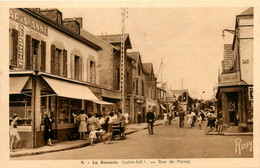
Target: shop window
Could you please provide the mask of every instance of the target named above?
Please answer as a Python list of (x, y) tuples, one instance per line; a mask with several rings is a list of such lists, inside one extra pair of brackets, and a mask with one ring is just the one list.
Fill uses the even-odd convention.
[(17, 95), (10, 95), (9, 100), (10, 100), (9, 105), (9, 124), (11, 123), (12, 119), (12, 118), (15, 114), (18, 116), (18, 120), (17, 122), (19, 126), (31, 126), (32, 117), (31, 104), (31, 98), (28, 96), (21, 94)]
[(65, 124), (66, 124), (70, 123), (70, 119), (68, 118), (70, 118), (69, 105), (69, 99), (67, 98), (62, 97), (58, 97), (58, 123)]

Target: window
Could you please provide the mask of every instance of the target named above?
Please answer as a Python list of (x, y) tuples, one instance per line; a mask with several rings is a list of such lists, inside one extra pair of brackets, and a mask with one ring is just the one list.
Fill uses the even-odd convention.
[(120, 68), (116, 68), (116, 90), (119, 90), (120, 86)]
[(95, 62), (91, 61), (90, 62), (90, 81), (91, 83), (95, 83)]
[(66, 50), (62, 50), (57, 48), (53, 45), (51, 45), (51, 73), (53, 74), (62, 76), (67, 77), (67, 52)]
[(144, 82), (142, 80), (142, 96), (144, 96)]
[(138, 78), (136, 81), (136, 95), (138, 95)]
[(141, 69), (140, 64), (138, 64), (138, 74), (140, 77), (141, 71), (140, 73)]
[(10, 59), (10, 65), (16, 67), (17, 65), (18, 44), (18, 31), (14, 29), (9, 29), (9, 43)]
[(78, 80), (80, 79), (80, 57), (79, 56), (75, 56), (74, 64), (75, 62), (74, 66), (75, 65), (74, 69), (75, 75), (75, 79)]
[(31, 102), (31, 97), (21, 94), (17, 94), (19, 95), (10, 95), (9, 110), (9, 121), (11, 124), (12, 118), (15, 114), (18, 116), (18, 122), (17, 122), (19, 126), (30, 126), (31, 124), (32, 119)]
[(38, 69), (38, 62), (39, 48), (39, 41), (35, 39), (32, 39), (32, 65), (33, 69)]

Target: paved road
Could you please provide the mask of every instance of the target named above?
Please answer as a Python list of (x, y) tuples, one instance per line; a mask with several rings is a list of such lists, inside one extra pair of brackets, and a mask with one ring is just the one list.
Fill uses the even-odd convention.
[[(54, 159), (144, 159), (167, 158), (214, 158), (253, 157), (253, 154), (248, 147), (241, 151), (241, 155), (235, 152), (235, 140), (239, 141), (241, 139), (240, 144), (244, 143), (251, 142), (253, 138), (252, 136), (231, 136), (209, 135), (205, 135), (205, 127), (201, 130), (196, 127), (190, 129), (186, 128), (182, 129), (178, 127), (178, 121), (174, 121), (172, 125), (163, 125), (155, 127), (155, 135), (149, 135), (147, 130), (145, 130), (128, 135), (126, 140), (122, 140), (116, 141), (112, 144), (106, 144), (100, 143), (93, 146), (88, 146), (83, 148), (59, 152), (43, 154), (40, 155), (12, 158), (16, 160), (25, 159), (31, 160)], [(246, 147), (247, 145), (242, 146)]]

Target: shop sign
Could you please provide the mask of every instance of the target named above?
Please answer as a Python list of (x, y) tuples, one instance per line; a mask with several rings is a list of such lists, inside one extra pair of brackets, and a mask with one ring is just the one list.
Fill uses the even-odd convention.
[(240, 77), (239, 72), (234, 73), (222, 74), (221, 79), (222, 83), (235, 82), (239, 82), (240, 81)]
[(121, 92), (116, 92), (108, 90), (102, 89), (102, 97), (105, 97), (117, 99), (121, 99)]
[(38, 22), (32, 18), (28, 18), (28, 17), (23, 15), (20, 13), (18, 13), (10, 9), (9, 12), (9, 18), (18, 22), (28, 27), (45, 35), (48, 36), (48, 28), (49, 27), (45, 26), (39, 22)]
[(166, 101), (173, 102), (175, 101), (175, 98), (173, 97), (166, 97)]
[(18, 35), (18, 68), (22, 68), (23, 66), (23, 57), (24, 41), (24, 26), (21, 24), (19, 24)]
[(253, 100), (253, 87), (249, 87), (248, 91), (249, 93), (249, 100)]

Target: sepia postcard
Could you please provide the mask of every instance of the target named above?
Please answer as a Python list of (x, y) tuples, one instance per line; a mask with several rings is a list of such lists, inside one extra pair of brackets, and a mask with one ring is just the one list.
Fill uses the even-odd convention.
[(260, 166), (259, 143), (259, 77), (259, 9), (260, 1), (236, 1), (232, 0), (214, 1), (168, 1), (48, 1), (1, 1), (1, 36), (0, 91), (1, 114), (0, 167), (78, 167), (82, 168), (109, 167), (194, 167), (256, 168)]

